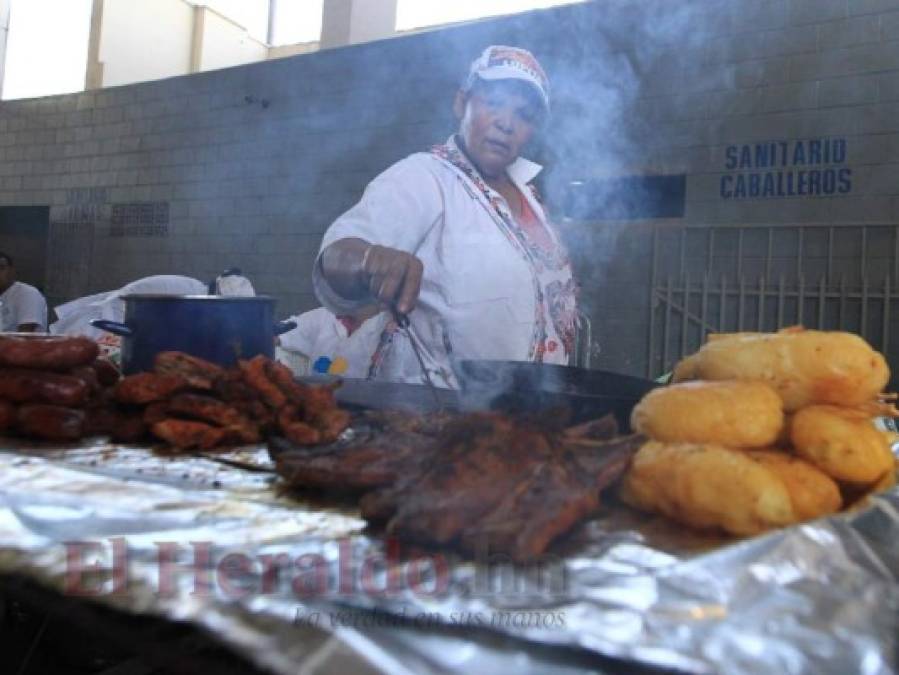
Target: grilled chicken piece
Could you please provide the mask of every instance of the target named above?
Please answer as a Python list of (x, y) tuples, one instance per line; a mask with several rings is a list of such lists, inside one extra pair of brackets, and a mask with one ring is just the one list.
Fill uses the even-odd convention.
[(168, 401), (160, 401), (149, 404), (143, 411), (143, 421), (150, 427), (159, 422), (169, 417), (168, 410)]
[(175, 396), (167, 403), (166, 410), (168, 416), (179, 417), (194, 419), (227, 429), (229, 433), (229, 440), (233, 442), (254, 443), (260, 441), (260, 434), (258, 426), (235, 408), (217, 399), (203, 395), (183, 393)]
[(212, 390), (215, 384), (225, 373), (225, 369), (218, 365), (197, 357), (178, 351), (159, 352), (155, 357), (153, 371), (156, 373), (177, 376), (187, 381), (193, 389)]
[(166, 419), (154, 424), (151, 429), (154, 435), (180, 450), (197, 448), (202, 449), (210, 449), (224, 443), (228, 433), (226, 429), (215, 427), (205, 423), (187, 420), (173, 419)]
[(265, 356), (260, 355), (248, 360), (239, 360), (238, 364), (245, 383), (254, 390), (269, 407), (276, 410), (283, 408), (288, 402), (288, 398), (285, 394), (269, 377), (266, 366), (269, 361)]
[(225, 375), (215, 383), (214, 392), (216, 396), (238, 410), (252, 421), (264, 432), (268, 432), (274, 425), (276, 417), (275, 413), (263, 403), (258, 392), (245, 382), (242, 372), (238, 369), (226, 371)]
[(144, 405), (169, 398), (174, 394), (189, 388), (190, 384), (184, 378), (174, 375), (147, 372), (128, 376), (119, 381), (115, 388), (115, 399), (120, 403), (131, 405)]
[(175, 396), (166, 403), (167, 412), (172, 416), (182, 416), (199, 420), (223, 427), (247, 422), (246, 418), (235, 408), (215, 398), (203, 395), (187, 393), (182, 393)]
[(321, 435), (319, 431), (305, 422), (300, 417), (300, 412), (298, 407), (293, 405), (284, 405), (279, 412), (277, 420), (278, 425), (283, 434), (292, 442), (300, 446), (320, 444), (321, 439)]
[(339, 381), (332, 384), (312, 385), (306, 385), (295, 380), (292, 372), (284, 365), (275, 361), (267, 361), (265, 367), (266, 377), (282, 391), (291, 403), (299, 407), (307, 418), (313, 418), (322, 413), (336, 408), (337, 404), (333, 391), (341, 385)]

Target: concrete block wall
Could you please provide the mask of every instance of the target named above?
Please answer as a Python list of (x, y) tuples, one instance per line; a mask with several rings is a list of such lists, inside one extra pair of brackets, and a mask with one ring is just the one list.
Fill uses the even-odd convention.
[[(553, 80), (554, 116), (531, 155), (548, 165), (541, 185), (550, 204), (558, 209), (572, 181), (604, 176), (679, 173), (687, 174), (686, 216), (673, 222), (720, 224), (828, 222), (844, 224), (899, 221), (899, 0), (599, 0), (586, 3), (180, 78), (50, 98), (0, 103), (0, 205), (49, 205), (51, 209), (45, 289), (52, 303), (118, 286), (145, 274), (176, 273), (207, 279), (229, 266), (242, 266), (260, 292), (276, 295), (282, 315), (314, 307), (309, 273), (323, 230), (353, 203), (372, 176), (403, 156), (445, 139), (455, 128), (449, 105), (469, 61), (488, 43), (520, 44), (535, 51)], [(645, 372), (651, 229), (667, 223), (571, 223), (558, 213), (584, 283), (583, 299), (603, 351), (598, 366), (638, 373)], [(777, 140), (799, 141), (824, 137), (845, 139), (853, 188), (847, 195), (726, 199), (719, 194), (722, 176), (740, 172), (726, 169), (728, 147)]]

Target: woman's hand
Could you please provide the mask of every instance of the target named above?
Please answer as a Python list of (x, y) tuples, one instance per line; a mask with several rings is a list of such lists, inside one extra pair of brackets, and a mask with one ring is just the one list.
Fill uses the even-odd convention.
[(323, 275), (334, 290), (347, 300), (359, 300), (370, 297), (385, 306), (402, 314), (407, 314), (414, 308), (419, 294), (423, 272), (423, 265), (420, 259), (404, 251), (372, 244), (361, 239), (348, 238), (336, 241), (325, 249), (321, 258)]
[(387, 307), (396, 309), (399, 314), (408, 314), (414, 307), (419, 296), (423, 271), (423, 265), (420, 259), (407, 252), (372, 244), (363, 257), (362, 272), (367, 275), (369, 292), (373, 298)]

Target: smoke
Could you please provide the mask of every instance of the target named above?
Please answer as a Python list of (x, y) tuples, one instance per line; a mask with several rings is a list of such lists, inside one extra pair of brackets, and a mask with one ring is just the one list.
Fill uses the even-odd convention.
[(550, 168), (544, 181), (546, 192), (558, 201), (572, 181), (598, 177), (656, 173), (653, 161), (659, 148), (669, 147), (673, 140), (658, 119), (668, 117), (664, 109), (686, 84), (691, 92), (701, 88), (699, 80), (713, 75), (693, 71), (687, 84), (687, 73), (697, 61), (697, 51), (711, 39), (707, 26), (713, 3), (661, 0), (605, 0), (555, 11), (557, 23), (552, 32), (572, 37), (547, 45), (546, 49), (554, 100), (553, 116), (538, 153)]

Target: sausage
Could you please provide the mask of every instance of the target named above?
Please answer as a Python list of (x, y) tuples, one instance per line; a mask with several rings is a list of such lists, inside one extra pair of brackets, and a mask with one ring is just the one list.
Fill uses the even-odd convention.
[(121, 378), (121, 373), (117, 367), (110, 360), (103, 358), (97, 358), (94, 362), (90, 364), (95, 371), (99, 382), (102, 386), (107, 387), (115, 385)]
[(97, 344), (86, 337), (42, 336), (25, 338), (8, 336), (0, 338), (0, 366), (62, 371), (90, 364), (97, 358), (99, 351)]
[(71, 370), (68, 374), (81, 380), (88, 386), (89, 391), (93, 394), (99, 393), (101, 390), (101, 386), (96, 372), (91, 366), (81, 366)]
[(16, 409), (14, 405), (7, 401), (0, 400), (0, 432), (7, 430), (14, 424), (16, 417)]
[(78, 408), (86, 402), (90, 393), (90, 387), (82, 380), (71, 375), (20, 369), (0, 369), (0, 398), (15, 402), (26, 403), (45, 403)]
[(46, 440), (61, 441), (78, 440), (83, 434), (85, 415), (84, 411), (55, 405), (34, 404), (21, 406), (17, 414), (17, 422), (18, 430), (24, 435)]

